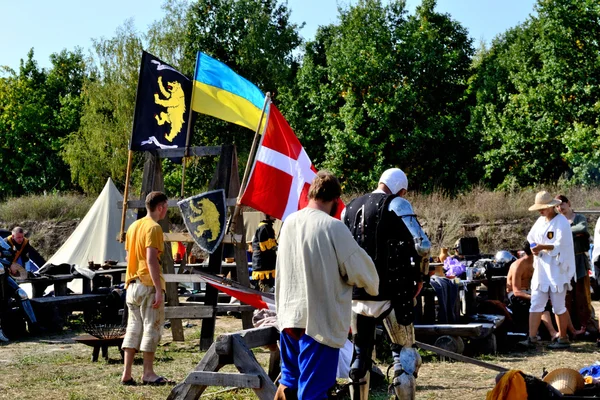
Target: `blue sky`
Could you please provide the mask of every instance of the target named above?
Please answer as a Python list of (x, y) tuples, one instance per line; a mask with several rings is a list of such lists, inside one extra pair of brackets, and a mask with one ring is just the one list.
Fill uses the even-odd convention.
[[(91, 46), (91, 38), (112, 37), (118, 27), (127, 19), (133, 18), (136, 26), (140, 31), (145, 31), (150, 23), (162, 17), (161, 0), (105, 0), (97, 2), (86, 0), (22, 0), (18, 1), (2, 0), (3, 21), (0, 25), (0, 65), (6, 65), (14, 69), (18, 68), (20, 59), (25, 57), (30, 48), (34, 48), (35, 58), (41, 67), (49, 67), (49, 55), (65, 48), (71, 50), (78, 46), (87, 51)], [(481, 40), (489, 42), (498, 34), (526, 20), (533, 12), (534, 0), (437, 0), (437, 11), (448, 13), (467, 28), (475, 41), (475, 46)], [(318, 26), (336, 22), (338, 5), (356, 4), (358, 0), (288, 0), (293, 22), (307, 22), (300, 34), (306, 39), (312, 39)], [(408, 10), (412, 13), (422, 0), (407, 0)]]

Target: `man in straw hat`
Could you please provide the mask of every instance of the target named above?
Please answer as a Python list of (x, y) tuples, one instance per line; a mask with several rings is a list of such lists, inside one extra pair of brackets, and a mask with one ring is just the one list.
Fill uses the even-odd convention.
[(555, 206), (559, 205), (561, 200), (556, 200), (547, 191), (541, 191), (536, 194), (534, 206), (529, 207), (529, 211), (538, 211), (540, 216), (531, 229), (527, 237), (534, 255), (534, 271), (531, 283), (531, 303), (529, 321), (529, 337), (524, 341), (519, 343), (529, 348), (535, 348), (537, 344), (537, 333), (546, 303), (550, 297), (554, 312), (558, 320), (559, 337), (555, 343), (549, 344), (549, 348), (560, 349), (570, 347), (567, 331), (569, 320), (569, 315), (565, 306), (566, 291), (571, 289), (570, 283), (575, 274), (575, 262), (573, 242), (569, 221), (561, 214), (557, 213)]

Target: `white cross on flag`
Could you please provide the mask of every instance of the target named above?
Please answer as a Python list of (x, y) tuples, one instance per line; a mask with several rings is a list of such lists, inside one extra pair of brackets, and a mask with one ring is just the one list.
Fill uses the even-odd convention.
[[(283, 221), (290, 214), (305, 207), (308, 203), (308, 189), (317, 172), (307, 154), (291, 128), (279, 110), (271, 102), (265, 131), (262, 138), (250, 176), (248, 184), (239, 202)], [(338, 209), (339, 214), (343, 206), (343, 202)]]

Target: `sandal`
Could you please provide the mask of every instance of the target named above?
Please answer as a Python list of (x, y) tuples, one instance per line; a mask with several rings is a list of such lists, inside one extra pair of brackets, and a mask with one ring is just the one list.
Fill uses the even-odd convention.
[(132, 378), (129, 379), (125, 381), (121, 381), (120, 384), (126, 386), (135, 386), (137, 385), (136, 381)]
[(169, 384), (174, 384), (174, 382), (169, 380), (165, 377), (164, 376), (160, 376), (155, 379), (156, 380), (150, 381), (141, 379), (144, 385), (159, 386), (163, 386)]

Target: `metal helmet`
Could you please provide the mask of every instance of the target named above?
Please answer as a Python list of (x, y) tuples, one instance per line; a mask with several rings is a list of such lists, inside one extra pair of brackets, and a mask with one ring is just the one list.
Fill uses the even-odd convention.
[(497, 262), (508, 263), (513, 261), (516, 260), (516, 257), (508, 251), (504, 250), (502, 250), (497, 252), (494, 258), (494, 261)]

